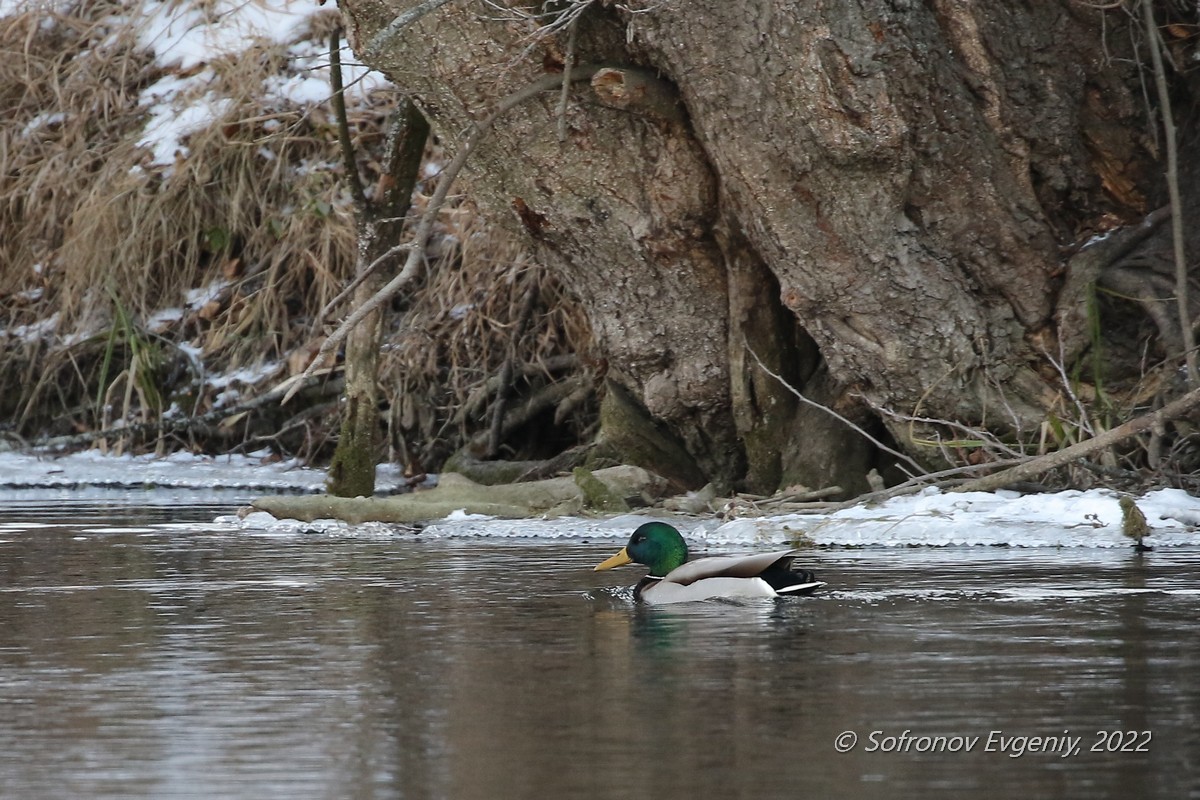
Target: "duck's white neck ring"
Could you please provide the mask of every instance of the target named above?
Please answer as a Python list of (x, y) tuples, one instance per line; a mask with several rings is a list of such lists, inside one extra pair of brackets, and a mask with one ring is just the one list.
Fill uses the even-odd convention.
[(657, 576), (651, 575), (647, 575), (645, 579), (660, 581), (664, 580), (664, 577)]

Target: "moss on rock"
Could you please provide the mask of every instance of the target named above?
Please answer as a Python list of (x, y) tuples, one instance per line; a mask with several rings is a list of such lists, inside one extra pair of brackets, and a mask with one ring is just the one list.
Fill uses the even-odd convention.
[(651, 418), (648, 411), (621, 386), (609, 380), (600, 411), (601, 437), (604, 443), (622, 463), (634, 464), (662, 476), (679, 487), (690, 490), (696, 489), (707, 483), (704, 473), (677, 438)]
[(629, 506), (622, 495), (618, 493), (609, 485), (599, 479), (590, 471), (582, 467), (576, 467), (573, 471), (573, 478), (582, 493), (584, 507), (603, 512), (621, 513), (629, 511)]
[[(506, 518), (524, 518), (566, 509), (576, 509), (587, 502), (586, 496), (574, 477), (565, 477), (508, 485), (484, 486), (452, 473), (442, 474), (438, 488), (388, 497), (336, 497), (328, 495), (263, 497), (252, 502), (252, 507), (280, 517), (307, 521), (330, 518), (356, 524), (369, 521), (408, 523), (442, 518), (457, 510)], [(591, 473), (590, 478), (603, 487), (607, 496), (621, 498), (640, 495), (662, 496), (668, 488), (665, 480), (638, 467), (618, 466)], [(607, 512), (616, 509), (596, 508)]]

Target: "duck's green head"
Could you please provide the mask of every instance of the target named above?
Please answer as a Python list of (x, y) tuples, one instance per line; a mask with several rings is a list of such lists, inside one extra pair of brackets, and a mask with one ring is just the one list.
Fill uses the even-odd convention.
[(649, 567), (651, 576), (662, 577), (685, 562), (688, 554), (686, 543), (678, 530), (666, 523), (656, 521), (643, 524), (634, 531), (625, 547), (615, 555), (595, 567), (595, 571), (605, 570), (630, 563), (639, 563)]

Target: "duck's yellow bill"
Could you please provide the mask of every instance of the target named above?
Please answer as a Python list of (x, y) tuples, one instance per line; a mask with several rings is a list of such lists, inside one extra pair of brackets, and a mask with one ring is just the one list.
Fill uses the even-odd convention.
[(618, 553), (596, 566), (593, 571), (601, 571), (610, 569), (627, 564), (632, 563), (632, 560), (628, 554), (626, 548), (623, 547)]

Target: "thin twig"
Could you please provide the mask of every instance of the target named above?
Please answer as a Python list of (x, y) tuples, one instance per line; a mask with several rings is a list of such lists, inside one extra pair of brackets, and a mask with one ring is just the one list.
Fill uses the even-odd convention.
[(1097, 450), (1102, 449), (1147, 430), (1161, 426), (1166, 422), (1182, 416), (1200, 404), (1200, 389), (1195, 389), (1152, 413), (1137, 417), (1092, 438), (1049, 454), (1032, 459), (1024, 463), (970, 482), (958, 487), (956, 491), (992, 491), (1018, 481), (1022, 481), (1077, 460)]
[(1088, 437), (1095, 435), (1095, 431), (1088, 417), (1086, 409), (1071, 387), (1071, 381), (1065, 370), (1064, 359), (1064, 348), (1060, 338), (1059, 342), (1060, 358), (1056, 361), (1044, 347), (1039, 348), (1042, 354), (1057, 372), (1063, 390), (1074, 406), (1078, 417), (1078, 427)]
[[(404, 97), (394, 112), (387, 133), (383, 168), (373, 203), (365, 203), (359, 210), (359, 238), (367, 245), (360, 252), (359, 261), (374, 251), (380, 237), (392, 235), (392, 229), (399, 229), (407, 216), (429, 127), (410, 98)], [(365, 266), (356, 269), (356, 275), (341, 292), (322, 308), (316, 318), (318, 325), (366, 280), (389, 260), (412, 247), (411, 243), (406, 242), (390, 247)]]
[(761, 498), (754, 498), (757, 504), (764, 507), (775, 507), (786, 504), (798, 504), (809, 503), (840, 494), (845, 490), (839, 486), (828, 486), (820, 489), (801, 491), (781, 492), (773, 496)]
[(354, 290), (368, 278), (391, 257), (410, 248), (412, 243), (405, 243), (392, 247), (368, 265), (351, 280), (342, 291), (341, 291), (322, 308), (317, 317), (318, 322), (328, 317), (328, 315), (350, 296)]
[(341, 28), (335, 28), (330, 34), (330, 80), (332, 91), (331, 99), (336, 122), (337, 134), (347, 180), (356, 209), (361, 214), (366, 207), (367, 202), (356, 162), (354, 150), (350, 135), (348, 117), (346, 108), (340, 55), (341, 43)]
[(503, 424), (508, 400), (513, 391), (513, 375), (517, 358), (517, 349), (529, 326), (539, 295), (539, 288), (536, 276), (534, 276), (524, 294), (515, 329), (509, 343), (509, 354), (502, 367), (499, 389), (493, 409), (493, 414), (488, 439), (487, 454), (490, 458), (498, 453), (502, 439)]
[(572, 66), (575, 58), (576, 38), (578, 27), (578, 15), (571, 20), (563, 68), (562, 85), (557, 112), (557, 132), (559, 144), (567, 142), (567, 112), (570, 90)]
[[(996, 436), (985, 430), (971, 427), (954, 421), (904, 414), (885, 407), (878, 406), (862, 395), (858, 395), (873, 408), (876, 412), (899, 422), (920, 424), (934, 426), (944, 426), (957, 431), (965, 436), (981, 441), (984, 447), (993, 448), (1012, 458), (1024, 458), (1023, 454), (1000, 441)], [(946, 444), (939, 440), (938, 445)]]
[(926, 474), (926, 470), (909, 456), (886, 445), (870, 434), (860, 426), (829, 408), (806, 397), (791, 385), (781, 376), (768, 368), (749, 344), (744, 342), (744, 347), (752, 356), (759, 367), (768, 375), (777, 381), (803, 403), (827, 413), (865, 438), (881, 451), (888, 453), (907, 463), (920, 474)]
[[(528, 423), (540, 413), (555, 407), (576, 390), (585, 379), (581, 376), (574, 376), (544, 386), (526, 398), (523, 403), (508, 410), (503, 419), (501, 438), (510, 434), (519, 427)], [(469, 447), (477, 451), (486, 447), (491, 434), (490, 430), (481, 432), (471, 439)]]
[[(491, 395), (499, 391), (502, 376), (498, 373), (488, 378), (472, 390), (470, 395), (454, 414), (452, 422), (457, 425), (462, 425), (466, 420), (481, 416), (481, 410)], [(550, 378), (554, 373), (574, 369), (579, 365), (579, 358), (574, 352), (548, 357), (536, 364), (526, 363), (519, 365), (522, 377), (531, 378), (541, 375)]]
[(825, 512), (833, 512), (848, 508), (865, 506), (886, 501), (895, 497), (906, 495), (931, 487), (946, 490), (966, 482), (964, 476), (988, 470), (1028, 462), (1029, 458), (1007, 459), (982, 464), (957, 467), (912, 478), (897, 485), (862, 495), (838, 503), (828, 502), (805, 504), (804, 508), (793, 509), (802, 512), (820, 511)]
[(542, 7), (549, 9), (539, 12), (518, 6), (503, 7), (490, 0), (484, 0), (486, 5), (501, 12), (490, 20), (531, 23), (535, 26), (533, 30), (525, 39), (528, 44), (509, 61), (509, 68), (528, 62), (530, 56), (538, 47), (541, 42), (573, 24), (595, 0), (570, 0), (565, 7), (556, 7), (548, 3)]
[[(206, 429), (209, 425), (261, 407), (279, 402), (282, 395), (281, 386), (268, 392), (235, 405), (219, 408), (196, 416), (167, 418), (161, 416), (155, 420), (119, 427), (108, 427), (76, 434), (54, 437), (33, 443), (33, 448), (37, 450), (59, 450), (86, 445), (116, 437), (133, 436), (150, 433), (162, 436)], [(297, 390), (315, 386), (327, 381), (321, 396), (338, 395), (341, 389), (341, 379), (330, 381), (330, 374), (309, 376), (298, 385)]]

